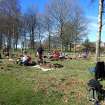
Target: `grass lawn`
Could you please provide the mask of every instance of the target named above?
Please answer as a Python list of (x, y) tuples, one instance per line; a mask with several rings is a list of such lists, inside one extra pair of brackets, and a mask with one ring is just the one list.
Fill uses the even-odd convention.
[(51, 71), (47, 71), (45, 72), (35, 68), (31, 67), (26, 67), (7, 63), (0, 63), (0, 105), (91, 105), (88, 100), (87, 97), (87, 89), (86, 91), (87, 81), (93, 76), (89, 73), (88, 69), (94, 65), (94, 62), (91, 60), (67, 60), (65, 61), (59, 61), (59, 63), (64, 65), (64, 67), (60, 69), (57, 68), (57, 69)]

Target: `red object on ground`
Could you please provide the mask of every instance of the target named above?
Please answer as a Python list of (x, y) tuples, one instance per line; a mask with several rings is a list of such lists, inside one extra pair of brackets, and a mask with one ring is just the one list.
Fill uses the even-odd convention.
[(60, 55), (61, 54), (57, 51), (54, 51), (52, 55), (54, 59), (59, 59)]

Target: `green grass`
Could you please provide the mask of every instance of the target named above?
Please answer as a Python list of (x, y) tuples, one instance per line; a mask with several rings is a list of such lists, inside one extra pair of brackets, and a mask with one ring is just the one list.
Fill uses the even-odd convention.
[(94, 62), (91, 60), (69, 60), (65, 61), (61, 61), (57, 62), (64, 65), (64, 67), (60, 69), (57, 68), (57, 69), (50, 71), (44, 72), (38, 69), (31, 67), (27, 67), (11, 64), (13, 63), (9, 64), (8, 62), (4, 64), (5, 63), (0, 63), (0, 105), (91, 105), (88, 100), (87, 97), (87, 89), (86, 91), (87, 82), (91, 77), (92, 76), (87, 69), (93, 66), (94, 66)]

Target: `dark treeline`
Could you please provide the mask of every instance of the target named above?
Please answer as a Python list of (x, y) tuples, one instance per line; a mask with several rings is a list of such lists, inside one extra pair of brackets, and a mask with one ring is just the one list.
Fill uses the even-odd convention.
[(27, 7), (27, 11), (25, 13), (21, 12), (21, 8), (19, 0), (4, 0), (0, 1), (0, 49), (2, 49), (5, 44), (11, 49), (12, 47), (12, 50), (17, 49), (17, 47), (18, 45), (22, 47), (23, 48), (30, 48), (34, 50), (38, 45), (42, 44), (46, 47), (47, 47), (50, 52), (51, 48), (58, 47), (60, 47), (63, 51), (64, 49), (68, 50), (68, 46), (72, 47), (72, 44), (76, 45), (75, 44), (81, 41), (81, 39), (87, 35), (87, 23), (82, 10), (80, 7), (78, 2), (74, 2), (74, 0), (52, 0), (45, 6), (45, 10), (43, 13), (39, 13), (38, 8), (37, 6), (33, 5), (32, 5), (29, 7)]

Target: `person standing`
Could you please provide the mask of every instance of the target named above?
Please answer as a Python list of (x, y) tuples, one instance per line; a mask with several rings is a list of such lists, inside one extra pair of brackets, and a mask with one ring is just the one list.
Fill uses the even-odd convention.
[(40, 46), (37, 50), (38, 59), (38, 63), (43, 63), (43, 54), (44, 50), (42, 46)]

